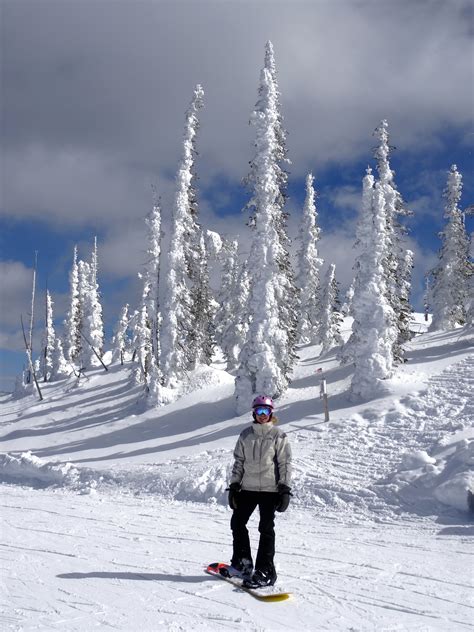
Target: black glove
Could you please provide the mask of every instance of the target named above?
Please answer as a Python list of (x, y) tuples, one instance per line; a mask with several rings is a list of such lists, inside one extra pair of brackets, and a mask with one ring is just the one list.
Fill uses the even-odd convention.
[(228, 489), (229, 492), (228, 497), (228, 502), (229, 506), (232, 510), (237, 508), (237, 504), (238, 494), (240, 493), (241, 487), (240, 483), (235, 482), (235, 483), (230, 484), (229, 488)]
[(291, 488), (284, 484), (280, 483), (278, 486), (278, 491), (279, 497), (277, 501), (276, 508), (277, 512), (284, 512), (288, 508), (290, 501), (291, 492)]

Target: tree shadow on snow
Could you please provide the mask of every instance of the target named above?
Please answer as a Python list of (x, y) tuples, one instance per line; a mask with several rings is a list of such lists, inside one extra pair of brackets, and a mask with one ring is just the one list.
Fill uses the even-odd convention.
[[(222, 421), (232, 419), (234, 413), (232, 396), (216, 402), (193, 403), (189, 408), (163, 414), (151, 410), (148, 418), (140, 421), (130, 420), (130, 425), (110, 432), (54, 446), (35, 449), (35, 455), (41, 458), (91, 450), (100, 450), (122, 445), (123, 450), (111, 454), (79, 459), (68, 458), (74, 463), (126, 459), (134, 456), (157, 453), (178, 448), (187, 448), (233, 436), (237, 436), (242, 428), (250, 422), (247, 418), (238, 423), (215, 427)], [(116, 413), (107, 412), (101, 415), (92, 413), (77, 416), (74, 423), (79, 427), (95, 425), (105, 426)], [(139, 447), (135, 450), (131, 449), (133, 445), (141, 444), (150, 441), (156, 442), (151, 446)], [(171, 437), (175, 439), (170, 443), (165, 441)], [(184, 439), (177, 439), (180, 435), (186, 435)]]
[(171, 581), (179, 583), (199, 583), (211, 580), (213, 579), (204, 575), (194, 576), (185, 576), (159, 573), (119, 572), (106, 572), (96, 571), (85, 573), (76, 572), (59, 574), (56, 577), (60, 579), (112, 579), (136, 581)]

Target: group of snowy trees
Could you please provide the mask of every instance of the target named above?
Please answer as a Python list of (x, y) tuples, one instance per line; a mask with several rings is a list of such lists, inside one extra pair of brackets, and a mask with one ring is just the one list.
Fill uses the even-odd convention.
[[(375, 152), (377, 179), (368, 167), (362, 186), (362, 208), (357, 228), (355, 277), (341, 309), (334, 263), (329, 263), (322, 279), (323, 260), (318, 252), (320, 236), (313, 174), (308, 174), (297, 249), (294, 258), (288, 233), (288, 213), (286, 208), (289, 161), (272, 43), (268, 42), (259, 84), (258, 99), (250, 120), (255, 130), (255, 151), (245, 183), (249, 192), (248, 210), (251, 238), (250, 255), (244, 259), (238, 240), (221, 238), (217, 233), (204, 229), (200, 222), (196, 175), (197, 137), (204, 92), (198, 84), (186, 114), (182, 154), (176, 177), (176, 191), (172, 208), (169, 248), (162, 248), (161, 209), (157, 196), (146, 220), (147, 258), (141, 275), (142, 289), (141, 301), (133, 312), (125, 304), (113, 334), (112, 361), (132, 362), (133, 383), (142, 384), (150, 405), (162, 405), (173, 399), (194, 368), (211, 364), (216, 348), (220, 348), (227, 362), (227, 370), (235, 373), (235, 395), (238, 413), (247, 411), (254, 396), (260, 392), (278, 398), (288, 386), (297, 357), (297, 345), (303, 343), (320, 344), (322, 354), (337, 346), (341, 361), (355, 365), (351, 392), (356, 396), (368, 396), (404, 359), (404, 344), (410, 337), (410, 297), (413, 254), (404, 244), (406, 231), (400, 221), (410, 214), (398, 192), (390, 164), (388, 124), (384, 120), (376, 130), (377, 144)], [(70, 303), (62, 342), (53, 327), (52, 301), (48, 292), (43, 374), (48, 381), (70, 370), (83, 369), (100, 362), (104, 351), (104, 331), (97, 277), (97, 240), (90, 262), (78, 261), (75, 248), (70, 280)], [(458, 205), (461, 192), (461, 176), (453, 166), (445, 195), (447, 226), (442, 234), (443, 244), (439, 264), (432, 273), (433, 326), (451, 327), (466, 320), (474, 308), (468, 299), (472, 274), (463, 219)], [(343, 345), (340, 328), (343, 315), (354, 316), (350, 339)], [(217, 261), (221, 267), (221, 285), (214, 293), (210, 284), (210, 266)]]
[[(323, 262), (318, 255), (317, 243), (321, 234), (318, 226), (312, 175), (308, 174), (301, 232), (298, 275), (292, 261), (287, 226), (288, 215), (285, 209), (288, 174), (285, 167), (289, 164), (272, 43), (267, 42), (258, 93), (258, 100), (251, 118), (255, 131), (255, 152), (245, 182), (251, 196), (246, 206), (252, 238), (249, 258), (242, 263), (237, 240), (221, 240), (217, 234), (203, 229), (200, 223), (195, 178), (196, 139), (199, 128), (199, 111), (203, 104), (203, 89), (198, 85), (186, 116), (182, 156), (177, 174), (169, 250), (160, 253), (160, 210), (157, 204), (147, 221), (149, 261), (143, 274), (143, 300), (138, 310), (130, 316), (126, 305), (117, 326), (114, 341), (114, 357), (123, 359), (127, 350), (132, 350), (136, 365), (135, 380), (144, 384), (151, 404), (163, 404), (173, 397), (172, 393), (198, 365), (211, 363), (216, 346), (221, 349), (227, 362), (227, 370), (235, 372), (237, 409), (244, 412), (255, 394), (265, 392), (277, 398), (287, 388), (296, 359), (296, 346), (299, 341), (323, 342), (325, 349), (340, 342), (339, 324), (341, 320), (334, 266), (330, 267), (325, 287), (321, 287), (320, 273)], [(222, 263), (221, 286), (214, 297), (209, 284), (209, 267), (212, 257)], [(160, 279), (160, 255), (163, 260), (164, 278)]]
[(74, 248), (73, 264), (70, 274), (70, 306), (65, 323), (65, 341), (67, 358), (71, 364), (83, 368), (99, 363), (104, 351), (104, 328), (98, 281), (98, 261), (97, 238), (95, 238), (94, 245), (90, 262), (77, 259), (77, 247)]
[(16, 391), (21, 392), (35, 381), (41, 398), (38, 381), (50, 382), (73, 373), (79, 375), (86, 368), (100, 363), (104, 352), (104, 326), (98, 280), (98, 253), (97, 238), (95, 238), (90, 262), (78, 260), (77, 247), (74, 248), (73, 262), (69, 277), (70, 287), (70, 296), (69, 309), (63, 325), (64, 334), (59, 336), (54, 323), (54, 302), (48, 288), (45, 293), (45, 307), (44, 328), (39, 356), (33, 364), (32, 355), (33, 324), (35, 308), (36, 276), (36, 262), (34, 270), (29, 340), (25, 339), (28, 361), (28, 367), (17, 381)]

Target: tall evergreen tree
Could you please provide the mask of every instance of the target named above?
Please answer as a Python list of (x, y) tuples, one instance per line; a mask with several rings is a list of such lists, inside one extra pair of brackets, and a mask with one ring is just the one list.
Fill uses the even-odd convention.
[(249, 310), (250, 325), (246, 341), (240, 353), (235, 392), (238, 412), (243, 412), (248, 409), (254, 395), (261, 392), (277, 398), (287, 387), (295, 359), (294, 344), (296, 337), (296, 320), (284, 315), (283, 300), (293, 309), (291, 302), (295, 295), (288, 291), (288, 275), (282, 263), (286, 259), (279, 229), (281, 225), (281, 169), (278, 164), (279, 148), (278, 123), (279, 119), (277, 87), (270, 68), (264, 67), (261, 73), (259, 99), (252, 118), (256, 131), (256, 153), (252, 163), (252, 175), (251, 180), (253, 188), (252, 205), (255, 211), (252, 245), (249, 260), (249, 268), (251, 272)]
[(320, 307), (320, 273), (324, 260), (318, 256), (318, 244), (320, 237), (320, 229), (317, 224), (317, 213), (315, 201), (315, 191), (313, 186), (314, 178), (312, 174), (308, 174), (306, 181), (306, 194), (300, 231), (300, 249), (298, 257), (299, 265), (299, 271), (297, 279), (297, 285), (300, 297), (300, 304), (298, 318), (298, 327), (299, 337), (302, 342), (309, 342), (316, 343), (320, 341), (318, 336)]
[(238, 366), (238, 359), (240, 351), (245, 341), (248, 329), (249, 276), (246, 262), (240, 265), (238, 259), (238, 240), (226, 242), (221, 252), (221, 258), (224, 258), (223, 271), (221, 286), (218, 296), (219, 307), (216, 316), (216, 329), (217, 341), (227, 361), (227, 371), (234, 371)]
[(79, 300), (81, 308), (81, 326), (82, 348), (80, 356), (80, 363), (82, 368), (86, 368), (95, 365), (96, 357), (91, 347), (93, 344), (90, 336), (93, 325), (91, 317), (92, 307), (91, 280), (91, 267), (89, 263), (80, 259), (78, 262), (79, 296)]
[[(102, 357), (104, 350), (104, 333), (103, 312), (101, 303), (101, 299), (98, 280), (98, 254), (97, 237), (95, 237), (90, 266), (89, 295), (88, 303), (89, 305), (89, 312), (87, 316), (89, 323), (89, 337), (92, 344), (100, 357)], [(94, 357), (94, 363), (96, 358)]]
[(114, 329), (114, 336), (112, 340), (112, 361), (120, 360), (121, 365), (123, 365), (125, 360), (125, 354), (131, 350), (131, 342), (129, 336), (130, 321), (129, 312), (129, 306), (127, 303), (121, 310), (120, 318)]
[(54, 371), (53, 358), (53, 354), (55, 346), (56, 337), (54, 328), (53, 317), (53, 302), (49, 290), (46, 290), (45, 301), (45, 327), (42, 347), (43, 349), (43, 378), (45, 382), (50, 381)]
[(152, 347), (150, 322), (148, 316), (145, 302), (143, 301), (134, 321), (134, 341), (136, 353), (135, 357), (137, 365), (133, 373), (134, 382), (137, 384), (144, 384), (146, 391), (148, 394), (151, 370), (154, 363), (154, 359)]
[(432, 302), (433, 316), (431, 330), (446, 329), (451, 329), (466, 322), (466, 309), (468, 302), (470, 277), (471, 271), (469, 256), (470, 245), (465, 226), (464, 217), (459, 207), (462, 190), (462, 176), (458, 171), (456, 165), (452, 165), (448, 175), (447, 185), (444, 192), (445, 206), (444, 216), (447, 222), (443, 231), (439, 234), (442, 244), (439, 254), (439, 262), (432, 272)]
[(365, 397), (371, 394), (380, 385), (381, 381), (391, 376), (394, 362), (393, 349), (397, 337), (396, 316), (387, 298), (387, 281), (384, 266), (390, 242), (387, 233), (384, 192), (380, 183), (376, 184), (369, 168), (363, 182), (363, 203), (357, 229), (357, 236), (359, 247), (359, 254), (356, 261), (356, 276), (352, 312), (354, 317), (351, 340), (351, 356), (355, 365), (355, 370), (351, 385), (352, 395)]
[(196, 259), (200, 256), (196, 249), (200, 242), (196, 221), (197, 209), (195, 189), (193, 185), (196, 135), (199, 127), (198, 113), (203, 104), (203, 90), (199, 84), (195, 89), (193, 99), (186, 115), (182, 160), (177, 175), (177, 190), (173, 211), (170, 249), (167, 254), (167, 272), (162, 326), (160, 334), (161, 354), (161, 365), (164, 385), (168, 387), (176, 387), (185, 372), (193, 362), (195, 349), (189, 350), (188, 343), (194, 318), (191, 293), (192, 283), (195, 279)]
[(352, 302), (354, 294), (354, 280), (347, 290), (345, 294), (345, 299), (344, 303), (341, 308), (341, 313), (342, 311), (343, 316), (350, 316), (352, 308)]
[(73, 363), (78, 362), (82, 351), (83, 344), (81, 334), (83, 317), (83, 313), (79, 289), (79, 276), (77, 252), (77, 245), (74, 248), (72, 268), (69, 275), (70, 291), (70, 304), (65, 323), (65, 346), (68, 359)]
[[(75, 250), (73, 269), (71, 273), (71, 309), (68, 318), (68, 322), (72, 323), (73, 327), (70, 331), (69, 339), (76, 340), (75, 345), (69, 348), (75, 352), (70, 356), (84, 368), (100, 364), (100, 359), (104, 351), (104, 328), (98, 281), (98, 266), (97, 239), (95, 239), (90, 263), (81, 260), (77, 261), (77, 251)], [(80, 338), (71, 338), (71, 334)]]
[(211, 364), (214, 351), (215, 343), (214, 314), (213, 301), (209, 280), (209, 259), (204, 234), (199, 227), (199, 241), (198, 246), (193, 253), (197, 256), (193, 263), (193, 273), (191, 277), (191, 326), (188, 337), (189, 359), (189, 368), (194, 369), (199, 364)]
[(56, 335), (54, 324), (54, 318), (53, 311), (54, 303), (48, 289), (46, 292), (46, 303), (45, 330), (43, 347), (44, 351), (44, 360), (43, 375), (44, 381), (53, 381), (70, 373), (70, 368), (64, 356), (62, 343), (60, 337)]
[(161, 210), (158, 200), (155, 200), (153, 208), (145, 220), (147, 232), (147, 261), (145, 265), (145, 271), (141, 276), (143, 280), (143, 302), (146, 308), (150, 331), (152, 352), (156, 362), (159, 363), (160, 352), (159, 337), (161, 318), (159, 300), (160, 266), (161, 242)]
[(55, 336), (55, 342), (52, 354), (52, 367), (53, 367), (51, 375), (50, 380), (53, 381), (62, 377), (67, 376), (71, 373), (71, 368), (67, 361), (65, 357), (61, 340), (59, 336)]
[(335, 264), (330, 264), (326, 273), (321, 303), (320, 317), (320, 329), (319, 334), (322, 345), (322, 353), (327, 351), (343, 342), (340, 330), (342, 319), (342, 315), (340, 309), (339, 290), (335, 272), (336, 268)]
[[(411, 322), (411, 318), (413, 311), (410, 301), (412, 271), (414, 266), (414, 253), (409, 249), (404, 249), (404, 258), (400, 260), (398, 267), (398, 273), (397, 280), (399, 304), (398, 319), (398, 334), (397, 341), (399, 347), (412, 338), (412, 334), (410, 326)], [(401, 358), (403, 361), (403, 354)]]
[[(276, 254), (281, 277), (277, 287), (277, 299), (279, 306), (281, 322), (286, 330), (288, 339), (287, 361), (288, 366), (293, 366), (297, 358), (296, 353), (296, 345), (298, 341), (298, 292), (290, 255), (291, 241), (288, 236), (287, 225), (289, 214), (285, 208), (287, 196), (288, 173), (285, 166), (291, 164), (287, 154), (286, 139), (287, 133), (283, 125), (283, 117), (281, 111), (280, 96), (273, 45), (269, 40), (265, 47), (264, 69), (268, 71), (269, 82), (272, 86), (274, 115), (268, 123), (272, 125), (275, 141), (272, 151), (272, 158), (278, 190), (273, 207), (272, 215), (274, 224), (278, 237), (278, 250)], [(246, 207), (251, 212), (250, 225), (255, 227), (257, 207), (255, 200), (255, 194), (259, 172), (258, 158), (260, 149), (258, 139), (255, 140), (256, 155), (250, 162), (250, 172), (244, 181), (251, 193), (250, 199)], [(256, 120), (265, 110), (268, 104), (268, 91), (266, 86), (260, 82), (257, 101), (251, 122), (255, 124)]]
[(410, 215), (401, 195), (397, 189), (394, 178), (394, 173), (390, 166), (389, 158), (391, 149), (389, 142), (388, 121), (382, 120), (375, 133), (379, 143), (375, 151), (379, 181), (379, 190), (383, 198), (387, 237), (389, 242), (384, 263), (386, 274), (387, 297), (393, 310), (396, 315), (398, 332), (393, 349), (395, 363), (403, 362), (404, 351), (402, 345), (410, 337), (409, 328), (410, 316), (413, 310), (409, 302), (409, 296), (411, 288), (411, 270), (412, 266), (408, 265), (410, 255), (403, 246), (403, 240), (406, 230), (400, 222), (400, 217)]
[[(469, 245), (468, 259), (467, 286), (466, 315), (466, 324), (470, 327), (474, 326), (474, 254), (472, 240), (468, 234), (467, 238)], [(474, 205), (471, 205), (465, 209), (464, 214), (465, 217), (470, 216), (474, 216)]]

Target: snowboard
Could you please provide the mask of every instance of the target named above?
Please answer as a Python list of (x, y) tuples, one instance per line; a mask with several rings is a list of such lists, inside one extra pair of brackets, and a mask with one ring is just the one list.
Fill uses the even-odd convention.
[(264, 587), (257, 589), (243, 586), (243, 579), (237, 576), (230, 577), (220, 573), (220, 570), (229, 568), (229, 564), (217, 562), (208, 565), (205, 571), (209, 574), (218, 577), (251, 595), (259, 601), (272, 602), (287, 600), (291, 597), (291, 593), (278, 591), (274, 586)]

